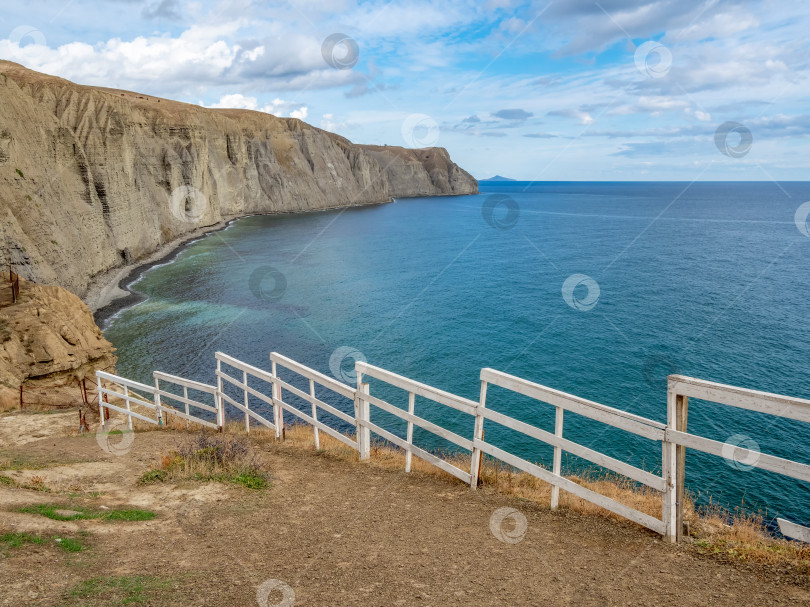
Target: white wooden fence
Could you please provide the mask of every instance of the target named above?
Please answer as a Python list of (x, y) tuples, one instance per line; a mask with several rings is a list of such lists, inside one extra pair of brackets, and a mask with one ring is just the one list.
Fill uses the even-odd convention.
[[(797, 462), (750, 450), (738, 445), (731, 445), (692, 434), (687, 431), (689, 397), (804, 422), (810, 422), (810, 400), (789, 397), (781, 395), (736, 387), (679, 375), (670, 375), (668, 381), (666, 447), (669, 452), (664, 454), (668, 476), (676, 485), (676, 489), (668, 494), (669, 503), (665, 509), (668, 528), (674, 529), (676, 539), (680, 539), (683, 529), (683, 512), (686, 447), (725, 458), (731, 451), (748, 466), (766, 470), (810, 483), (810, 466)], [(810, 529), (780, 519), (780, 527), (784, 534), (799, 539), (805, 538), (810, 539)]]
[[(473, 450), (473, 441), (415, 415), (415, 396), (419, 396), (474, 417), (478, 403), (390, 372), (363, 362), (356, 362), (357, 383), (360, 388), (357, 395), (358, 450), (361, 460), (369, 458), (370, 433), (373, 432), (405, 450), (406, 454), (406, 471), (410, 472), (412, 455), (414, 454), (467, 483), (471, 482), (473, 472), (468, 472), (413, 444), (413, 428), (417, 426), (469, 451)], [(370, 394), (369, 384), (363, 382), (364, 376), (368, 376), (390, 384), (408, 392), (408, 412)], [(370, 404), (408, 422), (405, 440), (371, 422), (370, 415)]]
[[(266, 371), (220, 352), (215, 353), (217, 385), (213, 386), (160, 372), (154, 372), (154, 387), (99, 371), (97, 375), (102, 426), (105, 408), (126, 415), (131, 430), (133, 418), (160, 425), (164, 416), (174, 415), (191, 423), (224, 430), (228, 405), (244, 414), (245, 431), (250, 432), (251, 420), (272, 429), (279, 440), (284, 437), (285, 411), (313, 427), (315, 447), (320, 448), (320, 431), (357, 450), (361, 460), (369, 459), (372, 432), (406, 452), (405, 470), (409, 472), (415, 455), (476, 488), (482, 453), (552, 484), (551, 508), (558, 507), (560, 488), (675, 541), (680, 538), (683, 527), (685, 448), (690, 448), (725, 457), (725, 444), (685, 432), (689, 397), (701, 399), (810, 423), (810, 401), (739, 388), (681, 376), (669, 376), (667, 425), (572, 395), (486, 367), (480, 374), (480, 397), (476, 402), (363, 362), (356, 362), (357, 388), (347, 385), (275, 352), (270, 354), (271, 371)], [(661, 444), (662, 464), (659, 476), (563, 437), (565, 411), (623, 430)], [(579, 485), (561, 474), (562, 452), (570, 453), (660, 492), (662, 499), (662, 518), (654, 517)], [(490, 384), (555, 407), (555, 432), (551, 433), (487, 407), (487, 392)], [(554, 447), (551, 471), (484, 440), (485, 422), (497, 424)], [(414, 427), (419, 427), (471, 453), (469, 470), (459, 468), (456, 464), (413, 444)], [(416, 396), (456, 411), (469, 421), (470, 439), (415, 414)], [(810, 483), (810, 466), (737, 447), (745, 455), (754, 455), (754, 466)], [(408, 395), (407, 410), (371, 394), (368, 377), (405, 391)], [(406, 435), (404, 439), (371, 420), (372, 406), (407, 423)], [(320, 420), (322, 411), (332, 415), (356, 432), (352, 438)], [(317, 396), (317, 390), (327, 390), (336, 403), (343, 398), (349, 413)], [(263, 410), (251, 406), (251, 397), (272, 409), (272, 420), (265, 418)], [(208, 396), (213, 405), (189, 398), (189, 389)], [(306, 411), (285, 400), (286, 392), (305, 402)], [(161, 388), (161, 381), (184, 389), (182, 395)], [(225, 393), (228, 388), (242, 393), (241, 401)], [(308, 391), (295, 386), (293, 382), (308, 381)], [(167, 405), (166, 400), (181, 403), (182, 410)], [(225, 367), (237, 370), (232, 376)]]
[[(491, 369), (486, 368), (481, 371), (481, 396), (477, 414), (480, 420), (476, 425), (472, 468), (475, 475), (480, 454), (484, 453), (552, 484), (551, 508), (558, 507), (560, 488), (663, 535), (667, 535), (666, 520), (652, 517), (584, 487), (562, 476), (561, 471), (561, 454), (565, 451), (639, 482), (662, 493), (662, 507), (669, 492), (666, 479), (564, 438), (563, 433), (564, 412), (568, 411), (661, 443), (665, 441), (665, 425), (645, 418), (568, 394)], [(555, 433), (551, 433), (485, 407), (488, 384), (511, 390), (555, 407)], [(551, 471), (505, 451), (483, 440), (484, 420), (489, 420), (554, 447), (553, 467)]]

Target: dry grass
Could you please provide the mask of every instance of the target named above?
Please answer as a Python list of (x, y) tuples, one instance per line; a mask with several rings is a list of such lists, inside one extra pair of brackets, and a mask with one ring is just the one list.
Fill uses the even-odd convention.
[(198, 433), (181, 443), (172, 452), (162, 455), (157, 462), (141, 476), (140, 482), (144, 484), (167, 481), (192, 480), (231, 482), (252, 489), (264, 489), (269, 483), (268, 475), (262, 462), (253, 452), (250, 443), (244, 436), (212, 433)]
[[(772, 537), (764, 527), (762, 519), (742, 511), (730, 512), (717, 507), (697, 508), (692, 500), (686, 499), (684, 519), (688, 525), (690, 542), (699, 553), (728, 560), (747, 561), (794, 567), (802, 573), (810, 574), (810, 546)], [(608, 474), (600, 476), (568, 476), (569, 480), (647, 514), (660, 519), (662, 515), (662, 496), (654, 490), (617, 475)], [(480, 473), (481, 482), (499, 493), (528, 500), (550, 508), (551, 485), (485, 456)], [(403, 451), (386, 445), (372, 444), (370, 465), (393, 470), (405, 469), (405, 455)], [(581, 513), (603, 516), (618, 521), (625, 521), (622, 517), (564, 491), (560, 491), (560, 506)], [(320, 448), (317, 454), (347, 461), (357, 461), (357, 451), (320, 432)], [(305, 425), (286, 426), (285, 443), (290, 446), (314, 450), (313, 429)], [(442, 478), (451, 482), (459, 482), (455, 477), (414, 456), (411, 471)], [(470, 455), (453, 454), (445, 458), (460, 469), (470, 470)], [(271, 431), (251, 429), (251, 435), (258, 439), (275, 437)], [(244, 431), (244, 424), (235, 424), (229, 431)]]
[[(803, 573), (810, 574), (810, 548), (800, 543), (774, 538), (763, 525), (763, 519), (740, 510), (733, 512), (713, 506), (698, 509), (692, 500), (687, 498), (684, 509), (684, 521), (688, 526), (691, 543), (699, 553), (730, 560), (747, 561), (794, 566)], [(599, 476), (568, 476), (569, 480), (649, 515), (660, 519), (662, 515), (661, 495), (654, 490), (618, 475), (607, 474)], [(499, 493), (524, 499), (549, 507), (551, 496), (551, 486), (527, 473), (521, 472), (488, 457), (484, 457), (480, 473), (481, 482)], [(369, 465), (396, 470), (405, 468), (405, 453), (396, 447), (373, 443)], [(574, 511), (601, 516), (620, 521), (626, 519), (564, 491), (560, 491), (560, 506)], [(319, 455), (331, 457), (346, 461), (357, 461), (357, 452), (339, 441), (321, 432)], [(301, 424), (285, 426), (285, 443), (291, 446), (314, 449), (313, 430), (311, 426)], [(411, 471), (439, 477), (452, 482), (459, 482), (453, 476), (414, 456)], [(250, 436), (259, 440), (274, 440), (274, 432), (252, 423)], [(470, 470), (470, 455), (452, 454), (444, 458), (463, 470)], [(182, 431), (187, 429), (185, 420), (169, 415), (166, 428)], [(225, 435), (244, 433), (244, 421), (227, 422)], [(136, 421), (136, 430), (155, 430), (157, 426)], [(192, 423), (189, 430), (196, 433), (199, 427)]]

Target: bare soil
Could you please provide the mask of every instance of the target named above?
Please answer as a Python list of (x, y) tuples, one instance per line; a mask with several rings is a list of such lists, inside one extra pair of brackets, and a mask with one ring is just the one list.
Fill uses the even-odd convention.
[[(372, 462), (350, 463), (315, 451), (256, 437), (253, 444), (272, 474), (272, 487), (258, 491), (216, 482), (138, 485), (137, 480), (151, 464), (185, 438), (183, 431), (165, 430), (137, 433), (129, 453), (117, 457), (101, 449), (94, 433), (73, 437), (76, 413), (46, 415), (16, 414), (0, 418), (0, 473), (21, 485), (39, 481), (49, 492), (0, 483), (0, 533), (33, 532), (45, 537), (77, 537), (89, 548), (76, 554), (62, 551), (52, 542), (0, 550), (0, 605), (116, 605), (126, 599), (123, 580), (136, 580), (141, 605), (258, 605), (257, 590), (263, 583), (277, 579), (294, 590), (294, 605), (416, 605), (421, 606), (486, 605), (743, 605), (810, 604), (810, 580), (805, 576), (754, 563), (727, 563), (703, 556), (687, 545), (673, 546), (636, 525), (567, 510), (552, 511), (533, 502), (506, 497), (486, 488), (474, 492), (461, 483), (418, 472), (409, 474), (388, 470)], [(93, 520), (57, 521), (15, 510), (36, 503), (55, 504), (67, 510), (77, 506), (143, 508), (158, 513), (154, 520), (137, 522)], [(526, 534), (516, 544), (498, 540), (489, 525), (494, 512), (503, 507), (515, 508), (526, 517)], [(273, 591), (265, 605), (287, 605), (280, 591)]]

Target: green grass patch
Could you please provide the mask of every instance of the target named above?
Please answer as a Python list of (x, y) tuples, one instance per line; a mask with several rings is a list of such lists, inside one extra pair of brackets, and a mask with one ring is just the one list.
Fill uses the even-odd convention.
[(11, 532), (0, 535), (0, 546), (7, 549), (19, 548), (28, 545), (44, 545), (52, 543), (64, 551), (69, 552), (80, 552), (88, 548), (78, 540), (73, 538), (65, 537), (54, 537), (49, 540), (38, 535), (21, 532)]
[(149, 484), (159, 482), (163, 482), (167, 480), (169, 475), (168, 471), (163, 469), (150, 469), (143, 473), (139, 479), (137, 484)]
[(249, 471), (232, 476), (229, 480), (234, 483), (239, 484), (249, 489), (253, 489), (257, 490), (266, 488), (268, 485), (268, 481), (265, 475)]
[(78, 540), (71, 538), (57, 538), (56, 541), (58, 546), (63, 550), (67, 552), (79, 552), (87, 549), (88, 548)]
[(156, 514), (150, 511), (137, 509), (121, 509), (119, 510), (115, 510), (107, 511), (101, 518), (112, 521), (143, 521), (155, 519)]
[(35, 544), (44, 544), (48, 541), (39, 536), (27, 533), (19, 532), (11, 532), (0, 535), (0, 544), (7, 548), (18, 548), (24, 545)]
[(124, 605), (153, 604), (158, 598), (165, 598), (165, 592), (174, 588), (176, 584), (174, 580), (143, 575), (134, 576), (108, 577), (93, 578), (82, 582), (73, 587), (68, 594), (70, 598), (93, 601), (89, 604), (110, 605)]
[(102, 510), (92, 509), (79, 506), (65, 506), (45, 504), (38, 504), (22, 507), (17, 511), (25, 513), (37, 514), (58, 521), (92, 520), (97, 519), (111, 521), (144, 521), (154, 519), (157, 515), (151, 511), (136, 509), (116, 509)]
[(9, 477), (4, 475), (0, 475), (0, 485), (9, 486), (15, 486), (16, 484), (17, 483), (13, 479)]
[(21, 178), (24, 178), (24, 176), (23, 172), (19, 169), (18, 168), (14, 170)]

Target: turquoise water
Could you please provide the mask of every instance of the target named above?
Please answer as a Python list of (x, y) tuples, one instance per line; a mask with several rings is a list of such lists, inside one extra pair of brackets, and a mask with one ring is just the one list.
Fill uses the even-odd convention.
[[(476, 400), (481, 367), (490, 367), (664, 422), (666, 409), (666, 374), (675, 372), (736, 385), (810, 398), (810, 242), (793, 220), (798, 207), (810, 198), (810, 183), (527, 183), (482, 184), (480, 196), (411, 199), (380, 206), (302, 215), (249, 217), (187, 247), (173, 263), (148, 271), (134, 287), (149, 299), (117, 316), (104, 333), (119, 349), (119, 373), (146, 382), (154, 368), (213, 383), (215, 350), (269, 369), (268, 353), (274, 350), (328, 374), (343, 375), (354, 361), (349, 355), (338, 368), (340, 352), (357, 351), (370, 363)], [(687, 486), (728, 504), (810, 523), (810, 486), (700, 453), (688, 453)], [(810, 463), (810, 435), (807, 425), (693, 400), (689, 414), (689, 430), (720, 441), (754, 440), (764, 452)], [(648, 440), (567, 415), (566, 437), (653, 471), (660, 471), (660, 447)], [(487, 406), (553, 431), (553, 408), (492, 389)], [(488, 423), (487, 439), (532, 460), (550, 464), (551, 450), (519, 434)], [(470, 437), (472, 419), (419, 399), (416, 412)], [(449, 445), (417, 430), (416, 443), (432, 449), (447, 449)], [(406, 395), (372, 384), (372, 390), (405, 407)], [(387, 415), (376, 418), (401, 435), (405, 430)], [(563, 285), (573, 273), (590, 277), (574, 281), (563, 297)], [(571, 456), (564, 461), (569, 471), (584, 465)]]

